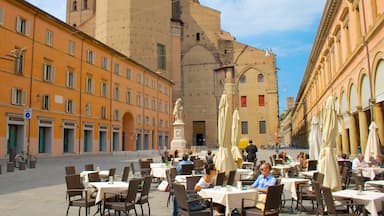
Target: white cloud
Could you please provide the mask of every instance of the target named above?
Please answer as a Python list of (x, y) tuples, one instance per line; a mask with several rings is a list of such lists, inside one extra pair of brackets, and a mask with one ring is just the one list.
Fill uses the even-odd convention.
[(230, 32), (235, 36), (240, 37), (252, 36), (270, 32), (280, 32), (296, 30), (304, 30), (312, 27), (313, 24), (322, 12), (325, 4), (325, 0), (253, 0), (200, 0), (200, 4), (214, 8), (222, 12), (222, 28)]
[(65, 21), (66, 14), (66, 0), (26, 0), (30, 3), (41, 9), (50, 14), (62, 20), (63, 21)]

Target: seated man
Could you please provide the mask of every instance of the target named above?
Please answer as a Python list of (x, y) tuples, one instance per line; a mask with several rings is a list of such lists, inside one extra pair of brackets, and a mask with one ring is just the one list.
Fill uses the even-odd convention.
[(255, 181), (251, 186), (252, 188), (256, 188), (261, 192), (266, 193), (268, 189), (268, 187), (276, 184), (276, 179), (271, 173), (271, 166), (269, 163), (265, 163), (261, 165), (260, 168), (261, 173)]
[(184, 154), (182, 158), (182, 161), (178, 162), (176, 169), (178, 173), (180, 173), (182, 169), (182, 165), (187, 164), (193, 164), (193, 162), (189, 160), (189, 158), (187, 154)]
[(352, 169), (355, 169), (364, 167), (368, 164), (364, 161), (364, 156), (362, 154), (358, 154), (354, 160), (352, 162)]

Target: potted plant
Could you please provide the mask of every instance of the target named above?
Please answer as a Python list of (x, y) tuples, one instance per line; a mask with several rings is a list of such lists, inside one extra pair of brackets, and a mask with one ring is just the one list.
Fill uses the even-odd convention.
[(29, 155), (29, 160), (28, 158), (29, 162), (29, 168), (36, 168), (37, 158), (37, 157), (33, 155)]

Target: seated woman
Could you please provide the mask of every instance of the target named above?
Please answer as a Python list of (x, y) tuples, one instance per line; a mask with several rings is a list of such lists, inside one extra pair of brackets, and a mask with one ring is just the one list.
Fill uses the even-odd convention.
[(282, 163), (285, 164), (289, 164), (291, 161), (289, 157), (288, 157), (286, 152), (284, 151), (282, 152), (280, 152), (278, 156), (278, 159), (282, 160)]
[(216, 173), (216, 169), (214, 165), (215, 164), (207, 164), (205, 168), (206, 174), (200, 178), (200, 179), (197, 184), (196, 184), (194, 189), (197, 191), (199, 191), (204, 188), (209, 188), (214, 186), (215, 182)]
[(299, 167), (302, 171), (303, 170), (307, 167), (307, 162), (308, 164), (305, 153), (304, 152), (300, 152), (298, 156), (297, 155), (297, 160), (299, 163)]

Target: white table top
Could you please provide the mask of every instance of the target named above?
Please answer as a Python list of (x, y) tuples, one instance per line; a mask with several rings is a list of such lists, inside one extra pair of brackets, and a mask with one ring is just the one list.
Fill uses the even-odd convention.
[(384, 193), (377, 192), (371, 191), (363, 191), (359, 192), (358, 190), (354, 190), (346, 189), (348, 190), (343, 190), (337, 191), (332, 193), (334, 197), (349, 198), (354, 200), (354, 203), (364, 205), (366, 210), (370, 212), (372, 216), (377, 216), (379, 211), (383, 210), (383, 206), (382, 201), (384, 201)]
[(360, 170), (362, 171), (362, 175), (365, 177), (370, 178), (372, 181), (376, 176), (376, 175), (384, 172), (384, 168), (378, 167), (360, 167), (353, 170), (356, 171), (360, 171)]
[(99, 172), (99, 177), (105, 179), (109, 176), (109, 170), (101, 170), (99, 171), (84, 171), (80, 172), (80, 177), (83, 178), (83, 182), (85, 183), (88, 182), (88, 174), (91, 173)]
[(97, 190), (96, 203), (97, 203), (104, 199), (104, 194), (107, 193), (116, 193), (128, 191), (128, 186), (130, 185), (126, 182), (116, 181), (112, 183), (106, 182), (88, 182), (88, 184), (96, 188)]
[(309, 179), (297, 178), (282, 178), (281, 180), (281, 184), (284, 184), (284, 190), (285, 198), (287, 199), (292, 198), (296, 200), (298, 199), (297, 195), (297, 191), (296, 189), (297, 184), (309, 183)]

